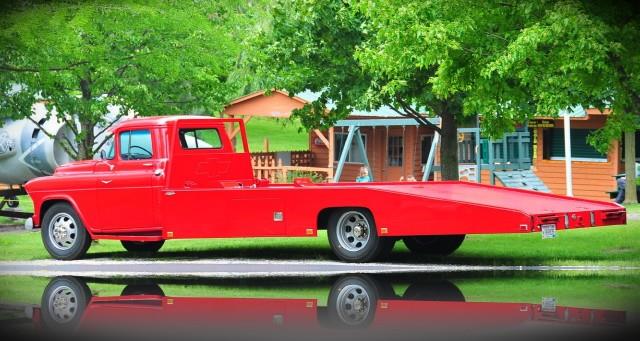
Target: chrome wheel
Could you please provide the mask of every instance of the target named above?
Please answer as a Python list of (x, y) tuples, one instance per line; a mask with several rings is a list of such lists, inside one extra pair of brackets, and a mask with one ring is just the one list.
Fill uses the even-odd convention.
[(78, 235), (78, 227), (76, 222), (72, 216), (66, 213), (58, 213), (50, 221), (48, 230), (49, 232), (49, 238), (52, 245), (59, 250), (69, 250), (75, 245)]
[(75, 292), (69, 286), (61, 286), (56, 288), (54, 292), (50, 297), (48, 306), (49, 314), (55, 322), (63, 324), (73, 320), (78, 310), (78, 299)]
[(355, 211), (347, 211), (339, 218), (336, 231), (339, 244), (344, 249), (353, 252), (361, 251), (366, 246), (370, 239), (371, 235), (371, 227), (366, 217), (362, 213)]
[(366, 290), (362, 286), (355, 284), (351, 284), (346, 286), (339, 292), (337, 300), (337, 312), (341, 321), (348, 325), (358, 325), (367, 320), (367, 319), (371, 312), (371, 300)]

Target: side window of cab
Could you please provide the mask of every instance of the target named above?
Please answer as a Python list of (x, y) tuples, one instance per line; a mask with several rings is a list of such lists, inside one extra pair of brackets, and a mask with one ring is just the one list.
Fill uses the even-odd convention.
[(183, 149), (221, 149), (223, 145), (217, 128), (181, 128), (179, 131), (179, 136), (180, 144)]
[(119, 133), (119, 138), (120, 160), (144, 160), (153, 158), (153, 150), (151, 134), (150, 130), (131, 130), (129, 131), (124, 131)]

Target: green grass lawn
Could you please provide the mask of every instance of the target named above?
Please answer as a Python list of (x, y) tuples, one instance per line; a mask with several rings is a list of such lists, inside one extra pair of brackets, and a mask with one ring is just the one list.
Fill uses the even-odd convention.
[(269, 151), (299, 151), (308, 149), (308, 134), (305, 130), (299, 131), (301, 127), (299, 121), (293, 120), (280, 119), (261, 117), (254, 117), (246, 124), (250, 152), (260, 152), (264, 151), (264, 138), (268, 138), (269, 142)]
[(627, 205), (625, 206), (627, 210), (628, 213), (636, 214), (640, 214), (640, 204), (635, 204), (631, 205)]
[[(33, 212), (33, 204), (31, 200), (28, 196), (19, 196), (18, 199), (20, 201), (19, 205), (19, 209), (26, 212)], [(5, 217), (0, 216), (0, 225), (23, 225), (24, 221), (25, 220), (19, 219), (13, 219)]]

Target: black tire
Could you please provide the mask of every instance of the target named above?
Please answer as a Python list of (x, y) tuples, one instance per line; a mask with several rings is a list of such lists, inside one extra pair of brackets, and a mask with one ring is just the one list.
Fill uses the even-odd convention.
[(159, 285), (155, 284), (130, 284), (125, 287), (121, 292), (121, 296), (129, 296), (146, 295), (150, 295), (165, 296), (164, 292)]
[(18, 208), (19, 206), (19, 201), (17, 197), (15, 196), (10, 196), (5, 198), (7, 201), (7, 206), (10, 208)]
[(435, 236), (410, 236), (402, 238), (404, 243), (409, 250), (415, 253), (427, 255), (437, 255), (444, 256), (449, 255), (456, 251), (460, 247), (467, 235), (437, 235)]
[(375, 316), (378, 301), (380, 294), (376, 281), (370, 277), (365, 275), (348, 275), (337, 280), (332, 287), (330, 291), (327, 306), (326, 317), (328, 321), (329, 327), (343, 329), (351, 329), (364, 328), (370, 325)]
[(130, 252), (141, 253), (154, 253), (160, 250), (164, 243), (164, 239), (160, 241), (145, 242), (129, 241), (121, 241), (122, 245), (126, 250)]
[(85, 282), (77, 278), (64, 276), (52, 279), (44, 290), (41, 300), (41, 319), (43, 327), (49, 331), (58, 332), (68, 332), (73, 331), (81, 320), (82, 316), (91, 297), (91, 291)]
[(456, 285), (446, 280), (434, 280), (432, 281), (411, 284), (406, 290), (402, 298), (406, 300), (431, 301), (463, 302), (465, 302), (465, 298), (463, 294)]
[[(335, 210), (329, 217), (328, 236), (331, 247), (335, 255), (341, 260), (347, 262), (368, 262), (383, 259), (388, 256), (395, 244), (396, 239), (387, 237), (379, 237), (377, 231), (376, 225), (372, 215), (368, 210), (357, 208)], [(349, 217), (349, 215), (355, 215), (361, 217), (363, 222), (367, 225), (368, 239), (364, 245), (359, 247), (354, 246), (355, 249), (347, 249), (341, 244), (339, 235), (343, 219)]]
[[(60, 260), (73, 260), (82, 258), (85, 255), (91, 244), (91, 238), (82, 221), (72, 206), (67, 203), (56, 203), (45, 212), (42, 221), (41, 235), (45, 248), (53, 258)], [(62, 233), (70, 238), (66, 242), (62, 241), (54, 236), (62, 236)], [(56, 227), (56, 223), (61, 223), (64, 227)], [(56, 228), (63, 228), (65, 231), (57, 231)]]

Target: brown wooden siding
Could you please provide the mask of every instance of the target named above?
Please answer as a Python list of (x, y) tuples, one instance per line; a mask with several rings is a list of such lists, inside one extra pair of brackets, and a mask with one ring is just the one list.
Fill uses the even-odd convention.
[[(606, 162), (572, 161), (572, 167), (573, 191), (575, 196), (590, 199), (606, 201), (610, 201), (607, 191), (615, 190), (616, 185), (614, 175), (620, 173), (621, 169), (619, 142), (615, 141), (607, 155)], [(537, 128), (537, 145), (536, 156), (533, 160), (533, 170), (554, 194), (566, 195), (565, 166), (565, 160), (549, 160), (543, 159), (543, 128)], [(606, 116), (598, 113), (595, 109), (587, 109), (588, 119), (572, 119), (571, 127), (577, 129), (599, 129), (605, 124)], [(555, 128), (563, 128), (563, 121), (559, 119), (555, 121)]]

